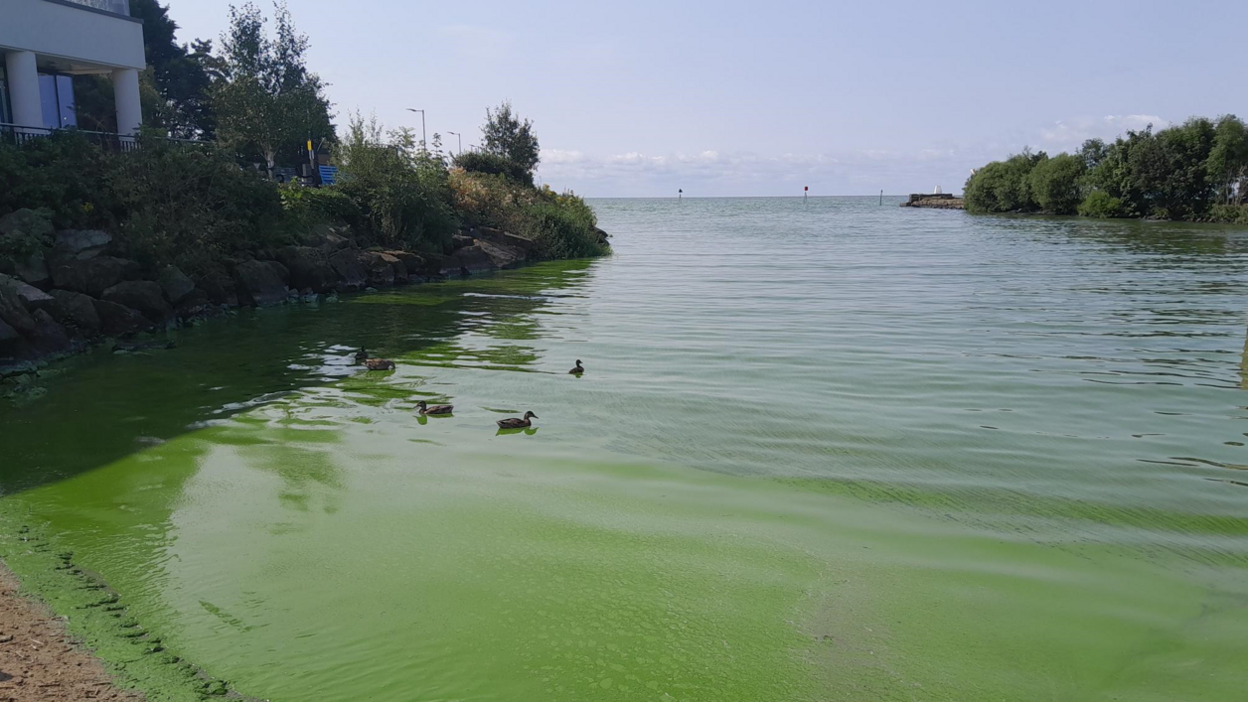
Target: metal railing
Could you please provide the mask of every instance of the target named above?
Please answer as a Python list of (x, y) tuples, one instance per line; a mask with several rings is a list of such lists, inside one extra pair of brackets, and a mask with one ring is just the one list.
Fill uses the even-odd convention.
[(126, 16), (130, 16), (130, 4), (129, 0), (65, 0), (68, 2), (115, 14)]
[[(78, 128), (56, 129), (44, 127), (34, 127), (0, 122), (0, 142), (21, 146), (37, 139), (45, 138), (54, 134), (63, 133), (78, 135), (108, 151), (129, 152), (139, 148), (141, 137), (113, 133), (76, 129)], [(193, 145), (207, 145), (212, 142), (164, 137), (151, 137), (146, 136), (142, 138), (158, 138), (165, 142)]]

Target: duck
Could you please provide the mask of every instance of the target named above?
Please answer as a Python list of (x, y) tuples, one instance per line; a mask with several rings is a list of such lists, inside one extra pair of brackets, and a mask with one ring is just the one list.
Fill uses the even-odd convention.
[(365, 348), (361, 347), (355, 354), (354, 358), (356, 363), (363, 363), (367, 361), (370, 357), (368, 353)]
[(442, 405), (428, 406), (425, 400), (417, 401), (417, 406), (421, 415), (449, 415), (453, 413), (454, 405)]
[(523, 419), (510, 418), (498, 421), (497, 424), (502, 429), (524, 429), (532, 426), (531, 419), (536, 419), (539, 417), (530, 411), (525, 414)]
[(578, 359), (574, 368), (568, 372), (569, 374), (576, 375), (581, 375), (585, 373), (585, 369), (582, 364), (582, 360)]
[(384, 359), (371, 358), (364, 361), (366, 367), (368, 371), (383, 371), (396, 370), (398, 366), (392, 361)]

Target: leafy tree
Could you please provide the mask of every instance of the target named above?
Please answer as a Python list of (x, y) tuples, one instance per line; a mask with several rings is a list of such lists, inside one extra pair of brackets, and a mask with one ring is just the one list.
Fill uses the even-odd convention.
[(506, 158), (515, 163), (526, 176), (526, 182), (532, 184), (532, 174), (540, 161), (540, 147), (538, 139), (533, 131), (531, 120), (526, 119), (522, 120), (514, 113), (510, 102), (505, 101), (493, 110), (487, 108), (487, 121), (482, 128), (483, 138), (483, 149), (486, 153)]
[(1003, 162), (993, 162), (974, 173), (965, 186), (964, 195), (968, 212), (981, 213), (1031, 212), (1036, 210), (1037, 206), (1032, 196), (1029, 176), (1035, 165), (1049, 158), (1043, 151), (1035, 155), (1027, 148), (1022, 153), (1012, 156)]
[(1243, 203), (1248, 191), (1248, 130), (1243, 121), (1233, 115), (1226, 115), (1218, 119), (1215, 127), (1214, 140), (1206, 165), (1206, 169), (1211, 186), (1215, 189), (1218, 203), (1225, 205), (1238, 205)]
[(230, 28), (222, 38), (222, 51), (218, 68), (221, 74), (211, 93), (212, 103), (218, 115), (219, 138), (245, 155), (262, 157), (270, 173), (280, 159), (292, 163), (297, 161), (306, 139), (332, 136), (334, 132), (322, 80), (306, 67), (306, 54), (309, 44), (307, 37), (296, 32), (287, 7), (282, 1), (275, 5), (276, 36), (270, 40), (264, 28), (266, 20), (254, 3), (249, 2), (240, 7), (230, 6)]
[(1085, 160), (1080, 157), (1063, 153), (1036, 163), (1028, 177), (1029, 192), (1041, 211), (1052, 214), (1066, 215), (1075, 214), (1082, 199), (1082, 178), (1085, 172)]
[[(143, 21), (145, 53), (147, 69), (139, 75), (145, 125), (159, 129), (174, 137), (212, 139), (215, 131), (215, 121), (206, 95), (211, 84), (211, 42), (196, 42), (190, 46), (178, 44), (174, 38), (178, 25), (168, 16), (168, 8), (155, 0), (131, 0), (131, 15)], [(75, 101), (80, 126), (85, 129), (110, 132), (117, 131), (114, 93), (111, 80), (102, 76), (80, 76), (75, 78)]]
[(504, 176), (521, 183), (531, 184), (531, 174), (518, 164), (506, 157), (491, 153), (481, 152), (464, 152), (457, 155), (453, 160), (453, 165), (470, 172)]

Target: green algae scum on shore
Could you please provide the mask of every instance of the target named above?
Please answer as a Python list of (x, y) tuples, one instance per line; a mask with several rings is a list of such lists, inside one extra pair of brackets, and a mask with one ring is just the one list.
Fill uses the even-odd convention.
[[(1243, 230), (1065, 220), (975, 219), (956, 213), (875, 206), (875, 199), (600, 201), (594, 207), (616, 240), (612, 259), (552, 264), (324, 304), (249, 312), (181, 332), (177, 350), (77, 358), (0, 408), (0, 550), (27, 589), (45, 598), (121, 677), (158, 700), (194, 700), (224, 692), (266, 700), (622, 700), (742, 701), (1242, 700), (1248, 647), (1248, 504), (1244, 387), (1248, 387), (1248, 235)], [(360, 345), (399, 363), (396, 373), (366, 375), (350, 363)], [(494, 420), (531, 410), (541, 417), (537, 432), (497, 435)], [(417, 401), (456, 404), (454, 418), (419, 418)], [(576, 357), (591, 369), (583, 378), (566, 375)]]

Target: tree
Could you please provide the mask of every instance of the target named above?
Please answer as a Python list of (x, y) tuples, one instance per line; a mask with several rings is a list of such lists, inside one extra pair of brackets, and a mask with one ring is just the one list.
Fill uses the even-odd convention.
[(1063, 153), (1036, 163), (1028, 176), (1029, 192), (1041, 211), (1052, 214), (1067, 215), (1075, 214), (1083, 198), (1082, 178), (1085, 172), (1085, 161), (1081, 157)]
[(493, 110), (487, 108), (487, 121), (482, 128), (484, 152), (507, 158), (519, 166), (527, 176), (527, 182), (532, 184), (532, 173), (540, 161), (540, 147), (538, 139), (533, 132), (531, 120), (526, 119), (522, 121), (514, 114), (510, 102), (505, 101)]
[[(207, 97), (212, 78), (207, 66), (211, 63), (211, 42), (196, 42), (190, 46), (177, 44), (175, 37), (178, 26), (168, 15), (168, 8), (155, 0), (131, 0), (131, 15), (143, 22), (145, 54), (147, 69), (140, 74), (140, 83), (145, 125), (163, 130), (173, 137), (213, 139), (215, 123)], [(75, 79), (75, 98), (79, 124), (82, 128), (98, 131), (115, 132), (117, 128), (112, 82), (103, 76), (80, 76)]]
[(980, 213), (1032, 212), (1038, 208), (1032, 196), (1029, 175), (1037, 164), (1049, 158), (1043, 151), (1035, 155), (1027, 148), (1022, 153), (1012, 156), (1003, 162), (994, 162), (977, 171), (967, 182), (963, 193), (968, 211)]
[(275, 3), (276, 37), (270, 40), (264, 29), (267, 20), (253, 3), (249, 2), (240, 7), (230, 6), (230, 29), (223, 35), (219, 69), (222, 77), (212, 90), (212, 103), (218, 115), (218, 132), (221, 140), (245, 154), (262, 158), (270, 172), (280, 159), (293, 162), (299, 157), (306, 139), (331, 137), (334, 133), (323, 81), (306, 66), (307, 37), (296, 32), (289, 11), (284, 2)]
[(1213, 145), (1206, 163), (1206, 169), (1210, 183), (1215, 189), (1218, 203), (1228, 205), (1238, 205), (1243, 203), (1248, 191), (1248, 130), (1243, 121), (1233, 115), (1226, 115), (1218, 119), (1215, 129)]

